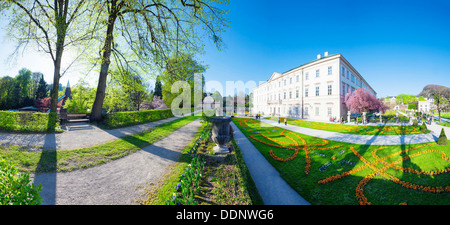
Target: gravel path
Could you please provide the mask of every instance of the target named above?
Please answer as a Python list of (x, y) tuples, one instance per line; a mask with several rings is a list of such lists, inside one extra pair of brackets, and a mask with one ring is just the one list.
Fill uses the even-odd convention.
[(35, 175), (34, 184), (41, 184), (43, 188), (40, 194), (43, 199), (42, 205), (129, 205), (138, 204), (137, 201), (144, 190), (137, 187), (146, 185), (151, 182), (156, 184), (161, 177), (167, 172), (166, 168), (176, 162), (180, 151), (191, 141), (201, 124), (198, 119), (181, 128), (165, 138), (150, 145), (137, 152), (125, 157), (100, 166), (71, 172), (61, 173), (48, 173)]
[(78, 123), (70, 124), (64, 127), (64, 133), (48, 134), (24, 134), (0, 133), (0, 144), (13, 144), (27, 146), (32, 146), (45, 147), (58, 150), (65, 150), (76, 149), (94, 146), (110, 142), (125, 136), (141, 133), (146, 130), (152, 127), (178, 119), (180, 117), (173, 117), (164, 119), (143, 124), (127, 127), (109, 130), (104, 130), (94, 125), (87, 123)]

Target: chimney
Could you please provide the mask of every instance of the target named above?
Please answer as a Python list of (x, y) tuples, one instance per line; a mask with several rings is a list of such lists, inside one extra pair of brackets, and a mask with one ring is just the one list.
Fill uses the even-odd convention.
[(325, 52), (324, 55), (324, 57), (327, 57), (328, 56), (328, 52)]
[(318, 54), (317, 57), (317, 59), (320, 59), (321, 58), (321, 54)]

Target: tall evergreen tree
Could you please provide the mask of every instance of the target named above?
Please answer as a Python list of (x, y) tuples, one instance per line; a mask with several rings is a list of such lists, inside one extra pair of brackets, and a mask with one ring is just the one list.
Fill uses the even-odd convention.
[(36, 93), (36, 99), (42, 99), (47, 97), (47, 84), (43, 77), (44, 76), (42, 76), (39, 82), (39, 83)]
[(162, 86), (160, 76), (157, 76), (155, 86), (155, 91), (153, 95), (154, 96), (160, 96), (158, 97), (162, 98)]

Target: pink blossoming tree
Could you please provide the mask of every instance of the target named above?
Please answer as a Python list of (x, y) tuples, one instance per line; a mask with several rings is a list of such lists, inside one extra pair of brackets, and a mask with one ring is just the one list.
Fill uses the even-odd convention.
[(348, 109), (353, 113), (360, 113), (374, 111), (381, 111), (383, 114), (387, 109), (388, 107), (380, 100), (378, 99), (373, 95), (369, 93), (369, 91), (363, 88), (358, 88), (357, 90), (352, 93), (350, 93), (346, 94), (345, 99), (345, 103)]
[(160, 96), (154, 96), (153, 99), (154, 100), (150, 102), (148, 101), (143, 101), (140, 106), (140, 109), (143, 110), (163, 109), (167, 109), (168, 108), (167, 106), (161, 98)]

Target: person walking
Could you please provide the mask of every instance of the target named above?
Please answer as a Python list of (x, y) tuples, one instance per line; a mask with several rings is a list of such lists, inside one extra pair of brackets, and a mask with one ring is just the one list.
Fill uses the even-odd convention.
[(280, 124), (280, 117), (278, 117), (278, 124)]
[(287, 118), (284, 118), (285, 127), (287, 124)]

